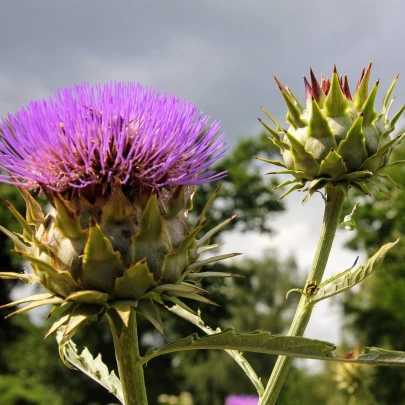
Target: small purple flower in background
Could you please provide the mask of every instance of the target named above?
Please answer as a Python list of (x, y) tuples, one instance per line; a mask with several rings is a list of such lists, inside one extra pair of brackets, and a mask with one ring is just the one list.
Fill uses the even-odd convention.
[(225, 405), (257, 405), (260, 399), (256, 396), (242, 395), (234, 395), (226, 398), (226, 400)]
[(9, 114), (0, 127), (0, 169), (4, 171), (0, 176), (0, 181), (24, 186), (30, 188), (44, 188), (60, 193), (70, 188), (83, 188), (90, 185), (105, 184), (118, 180), (123, 184), (139, 190), (150, 189), (158, 190), (175, 185), (195, 185), (223, 178), (226, 173), (202, 172), (225, 153), (223, 135), (214, 139), (220, 127), (218, 121), (207, 127), (209, 117), (202, 114), (194, 104), (165, 93), (161, 94), (135, 83), (113, 83), (104, 85), (83, 84), (58, 90), (54, 99), (34, 100), (14, 114)]

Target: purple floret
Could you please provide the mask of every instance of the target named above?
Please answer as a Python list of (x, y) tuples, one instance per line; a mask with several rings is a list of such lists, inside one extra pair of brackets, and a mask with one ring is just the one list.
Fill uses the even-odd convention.
[(228, 396), (226, 399), (225, 405), (257, 405), (259, 401), (259, 398), (255, 396), (243, 395), (231, 395), (233, 396)]
[(215, 138), (220, 128), (218, 121), (208, 125), (209, 117), (200, 112), (194, 104), (134, 83), (110, 83), (102, 86), (86, 84), (61, 89), (56, 92), (54, 99), (35, 100), (1, 121), (0, 134), (0, 182), (22, 185), (28, 188), (45, 188), (58, 192), (62, 192), (72, 187), (81, 188), (91, 185), (112, 183), (116, 180), (136, 189), (160, 189), (178, 185), (195, 185), (217, 180), (225, 176), (225, 172), (204, 171), (225, 153), (224, 135)]

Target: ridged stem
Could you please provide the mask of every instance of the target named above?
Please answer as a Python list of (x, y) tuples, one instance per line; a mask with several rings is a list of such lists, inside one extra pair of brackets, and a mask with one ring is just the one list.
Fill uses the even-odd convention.
[(128, 322), (127, 328), (118, 316), (115, 311), (108, 312), (108, 318), (113, 337), (114, 345), (119, 374), (123, 390), (125, 405), (146, 405), (148, 404), (142, 365), (139, 364), (140, 357), (139, 350), (136, 315), (135, 311), (131, 309), (131, 313)]
[[(324, 215), (322, 227), (311, 269), (307, 279), (307, 283), (314, 282), (320, 283), (324, 273), (332, 246), (337, 228), (340, 222), (340, 217), (344, 201), (346, 197), (342, 189), (328, 184), (325, 188), (326, 194), (326, 199)], [(292, 362), (292, 357), (279, 356), (263, 395), (260, 400), (259, 405), (271, 405), (275, 404)], [(308, 298), (303, 294), (300, 300), (288, 334), (290, 336), (303, 336), (311, 316), (312, 310), (312, 306), (307, 306)]]

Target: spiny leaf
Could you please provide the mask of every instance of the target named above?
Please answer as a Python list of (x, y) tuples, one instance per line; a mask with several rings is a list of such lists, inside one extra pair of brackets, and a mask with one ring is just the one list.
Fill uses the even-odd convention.
[(44, 221), (44, 215), (41, 208), (39, 204), (24, 187), (17, 187), (25, 201), (26, 205), (26, 219), (29, 224), (34, 225), (37, 229)]
[(197, 248), (198, 247), (200, 247), (206, 243), (209, 243), (210, 238), (222, 229), (228, 225), (231, 221), (235, 219), (238, 215), (233, 215), (212, 229), (208, 232), (200, 239), (196, 241)]
[(380, 250), (371, 257), (368, 261), (353, 272), (346, 271), (341, 274), (334, 277), (323, 284), (316, 293), (312, 295), (308, 305), (312, 306), (325, 299), (338, 294), (358, 284), (371, 274), (382, 262), (389, 250), (397, 244), (399, 240), (395, 241), (395, 242), (386, 244), (380, 248)]
[(207, 349), (234, 350), (292, 357), (360, 364), (371, 365), (405, 366), (405, 352), (387, 350), (373, 347), (367, 347), (364, 353), (354, 358), (351, 353), (345, 354), (338, 353), (334, 344), (328, 342), (300, 337), (295, 337), (279, 335), (272, 335), (267, 332), (261, 331), (239, 334), (235, 333), (233, 329), (227, 329), (222, 332), (217, 333), (207, 336), (200, 337), (196, 334), (191, 335), (175, 342), (165, 345), (157, 350), (152, 348), (147, 351), (144, 357), (140, 360), (140, 364), (145, 364), (155, 357), (166, 354), (182, 351)]
[(21, 252), (28, 253), (30, 249), (31, 248), (24, 243), (23, 242), (18, 235), (12, 232), (0, 225), (0, 231), (2, 231), (5, 235), (11, 239), (14, 244), (14, 247), (17, 252)]
[[(241, 255), (241, 253), (232, 253), (230, 254), (226, 254), (212, 257), (208, 259), (198, 261), (192, 264), (187, 268), (185, 273), (187, 275), (192, 272), (197, 272), (204, 266), (208, 264), (227, 259), (233, 257)], [(185, 275), (184, 277), (181, 278), (185, 278)]]
[(81, 304), (75, 308), (73, 312), (71, 313), (62, 337), (59, 344), (61, 351), (62, 346), (70, 340), (73, 336), (84, 324), (89, 322), (93, 317), (103, 311), (103, 307), (98, 305)]
[(5, 202), (8, 208), (13, 215), (17, 220), (22, 227), (23, 229), (23, 238), (25, 242), (30, 242), (34, 240), (35, 240), (35, 231), (18, 211), (9, 201), (5, 200)]
[(339, 80), (338, 74), (335, 69), (332, 76), (331, 88), (330, 89), (324, 103), (324, 108), (325, 114), (329, 117), (341, 117), (347, 114), (348, 101), (343, 93), (340, 85)]
[[(79, 354), (75, 343), (70, 339), (62, 348), (62, 352), (65, 359), (72, 365), (94, 380), (109, 391), (111, 393), (124, 405), (124, 398), (122, 388), (120, 381), (113, 371), (110, 373), (107, 367), (103, 362), (100, 353), (95, 359), (91, 354), (87, 348), (86, 348)], [(57, 335), (57, 340), (60, 345), (63, 335), (63, 329)]]
[(83, 278), (85, 283), (88, 288), (107, 292), (112, 292), (114, 287), (114, 279), (122, 274), (123, 274), (124, 267), (121, 261), (121, 256), (119, 252), (115, 252), (111, 242), (103, 232), (98, 224), (96, 223), (90, 227), (89, 234), (84, 250), (83, 259)]
[(327, 342), (300, 337), (293, 337), (278, 335), (271, 335), (270, 333), (262, 331), (257, 331), (249, 333), (237, 334), (231, 327), (222, 332), (213, 334), (209, 336), (200, 337), (196, 334), (191, 335), (175, 342), (166, 345), (157, 350), (149, 349), (145, 355), (141, 360), (141, 365), (160, 355), (182, 351), (201, 349), (238, 350), (244, 352), (251, 352), (298, 357), (319, 358), (323, 358), (332, 357), (332, 352), (336, 347), (332, 344)]
[(53, 296), (50, 298), (34, 301), (30, 303), (24, 307), (17, 310), (7, 315), (5, 318), (9, 318), (10, 317), (30, 310), (41, 306), (48, 305), (58, 305), (62, 303), (63, 301), (62, 299), (58, 297)]
[(239, 278), (244, 276), (234, 273), (216, 272), (212, 272), (206, 271), (208, 272), (196, 273), (191, 273), (187, 276), (186, 281), (198, 282), (206, 278), (221, 278), (230, 277)]
[(0, 279), (17, 279), (24, 282), (24, 283), (29, 284), (39, 283), (40, 281), (39, 277), (33, 274), (20, 273), (12, 272), (0, 272)]
[(164, 337), (165, 335), (164, 327), (162, 320), (160, 316), (159, 309), (155, 306), (151, 300), (141, 300), (138, 304), (136, 311), (143, 315)]
[(30, 302), (41, 301), (45, 299), (51, 298), (55, 296), (54, 295), (50, 293), (44, 293), (40, 294), (36, 294), (19, 300), (0, 306), (0, 309), (8, 308), (11, 307)]
[(138, 299), (150, 289), (156, 286), (156, 282), (154, 280), (153, 273), (151, 273), (145, 260), (142, 260), (129, 268), (125, 272), (122, 277), (118, 277), (115, 281), (114, 296), (125, 299)]
[(366, 160), (368, 156), (366, 148), (365, 137), (364, 133), (362, 129), (363, 121), (363, 115), (360, 115), (352, 125), (347, 134), (346, 138), (342, 141), (339, 144), (337, 151), (344, 161), (349, 171), (352, 172), (360, 167), (362, 163)]
[(327, 177), (333, 179), (331, 180), (336, 180), (340, 178), (344, 174), (348, 171), (346, 166), (341, 156), (332, 148), (324, 160), (322, 160), (317, 177)]
[(82, 291), (78, 291), (73, 293), (66, 297), (65, 301), (72, 301), (87, 304), (94, 304), (103, 305), (112, 298), (107, 294), (99, 291), (93, 290), (84, 290)]

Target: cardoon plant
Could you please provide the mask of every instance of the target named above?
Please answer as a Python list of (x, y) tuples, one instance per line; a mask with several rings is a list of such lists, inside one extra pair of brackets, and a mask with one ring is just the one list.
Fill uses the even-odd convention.
[[(54, 99), (35, 101), (3, 120), (0, 138), (0, 180), (18, 186), (26, 202), (27, 214), (25, 219), (9, 204), (9, 208), (23, 227), (23, 235), (17, 235), (1, 228), (14, 242), (16, 252), (32, 264), (34, 274), (0, 273), (2, 278), (18, 278), (29, 283), (40, 283), (47, 291), (10, 304), (29, 303), (15, 314), (49, 303), (60, 309), (51, 311), (54, 322), (48, 334), (65, 326), (60, 345), (64, 345), (82, 325), (95, 316), (99, 318), (107, 314), (113, 333), (120, 374), (124, 384), (124, 395), (128, 403), (133, 403), (135, 392), (140, 402), (144, 396), (142, 366), (129, 370), (128, 360), (139, 357), (137, 346), (136, 313), (143, 314), (160, 332), (165, 333), (156, 303), (172, 302), (189, 310), (182, 300), (187, 299), (210, 303), (196, 283), (204, 277), (223, 277), (231, 275), (200, 271), (204, 264), (233, 256), (228, 254), (199, 260), (200, 254), (219, 245), (209, 245), (210, 237), (229, 221), (197, 238), (207, 221), (206, 212), (215, 194), (193, 225), (187, 219), (196, 185), (222, 178), (225, 174), (205, 170), (225, 153), (223, 135), (215, 139), (220, 127), (217, 121), (207, 127), (209, 117), (199, 113), (195, 104), (133, 84), (111, 84), (100, 86), (83, 85), (58, 90)], [(52, 207), (48, 214), (43, 214), (39, 205), (25, 189), (38, 189), (47, 196)]]
[[(367, 93), (371, 66), (362, 73), (353, 97), (350, 92), (347, 78), (340, 79), (335, 68), (331, 79), (322, 79), (320, 84), (311, 71), (311, 84), (305, 79), (307, 102), (305, 109), (292, 92), (277, 82), (288, 109), (286, 129), (265, 111), (277, 128), (264, 124), (271, 134), (271, 140), (280, 148), (284, 161), (268, 161), (287, 169), (277, 173), (290, 174), (294, 177), (277, 187), (294, 184), (285, 195), (296, 189), (308, 192), (307, 198), (324, 188), (325, 214), (317, 250), (304, 289), (295, 288), (302, 296), (288, 336), (272, 335), (265, 330), (239, 334), (230, 328), (223, 331), (206, 326), (201, 317), (187, 305), (187, 299), (213, 305), (198, 282), (207, 277), (230, 277), (236, 274), (200, 270), (204, 265), (236, 255), (228, 254), (199, 258), (205, 252), (217, 248), (219, 244), (210, 244), (210, 238), (232, 220), (234, 216), (206, 232), (207, 210), (217, 194), (217, 190), (194, 220), (188, 219), (197, 185), (224, 178), (225, 174), (207, 169), (225, 153), (223, 135), (218, 137), (219, 123), (208, 124), (209, 118), (198, 111), (194, 104), (135, 84), (82, 85), (59, 90), (53, 99), (34, 101), (4, 119), (0, 126), (0, 181), (17, 186), (26, 202), (25, 219), (10, 203), (5, 202), (22, 227), (22, 233), (14, 233), (0, 226), (1, 230), (14, 242), (15, 252), (32, 265), (33, 273), (0, 273), (1, 278), (41, 284), (46, 291), (9, 304), (4, 307), (28, 304), (8, 315), (18, 314), (43, 305), (53, 305), (50, 315), (53, 322), (46, 336), (56, 332), (62, 359), (90, 376), (113, 393), (124, 405), (146, 405), (147, 398), (142, 367), (155, 357), (179, 351), (202, 349), (226, 349), (257, 389), (258, 397), (229, 396), (227, 404), (274, 404), (294, 357), (379, 365), (405, 365), (405, 354), (369, 347), (365, 353), (355, 356), (335, 351), (334, 344), (302, 337), (316, 303), (344, 291), (362, 281), (380, 264), (387, 252), (395, 243), (385, 245), (363, 265), (355, 270), (349, 269), (326, 281), (322, 279), (345, 199), (351, 187), (368, 195), (371, 187), (388, 197), (389, 192), (380, 181), (394, 182), (384, 172), (392, 148), (403, 136), (390, 137), (405, 106), (390, 121), (387, 115), (392, 103), (389, 99), (397, 78), (393, 82), (384, 98), (381, 113), (376, 113), (374, 106), (378, 83)], [(200, 328), (207, 335), (199, 337), (195, 334), (141, 354), (139, 350), (137, 316), (142, 315), (164, 335), (164, 329), (159, 310), (162, 306)], [(71, 337), (93, 318), (101, 319), (105, 314), (108, 319), (113, 337), (120, 379), (108, 371), (100, 357), (94, 359), (87, 349), (79, 354)], [(242, 351), (281, 355), (266, 388), (243, 356)], [(45, 214), (29, 190), (37, 190), (48, 198), (50, 210)], [(353, 228), (352, 212), (342, 224)]]

